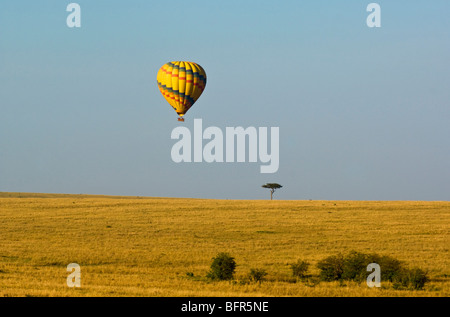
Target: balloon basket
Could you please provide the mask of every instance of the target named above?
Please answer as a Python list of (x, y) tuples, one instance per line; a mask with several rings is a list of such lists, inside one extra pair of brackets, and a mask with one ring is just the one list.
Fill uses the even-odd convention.
[(183, 122), (185, 121), (184, 118), (178, 118), (178, 121)]

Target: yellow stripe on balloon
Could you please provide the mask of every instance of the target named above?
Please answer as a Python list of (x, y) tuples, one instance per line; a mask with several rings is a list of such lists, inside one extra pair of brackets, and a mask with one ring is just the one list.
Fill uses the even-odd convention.
[(181, 118), (192, 106), (201, 95), (206, 85), (206, 74), (204, 70), (200, 65), (191, 62), (173, 61), (162, 66), (158, 72), (157, 77), (158, 86), (161, 93), (168, 102), (176, 111)]

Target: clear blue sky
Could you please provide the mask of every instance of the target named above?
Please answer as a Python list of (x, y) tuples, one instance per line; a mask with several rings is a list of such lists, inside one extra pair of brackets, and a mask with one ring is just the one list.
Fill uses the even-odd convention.
[[(371, 1), (136, 1), (74, 1), (81, 5), (82, 28), (73, 30), (66, 26), (66, 5), (73, 1), (25, 1), (1, 0), (0, 5), (0, 191), (133, 195), (238, 199), (266, 199), (270, 194), (260, 186), (267, 182), (277, 182), (285, 186), (275, 195), (277, 199), (399, 200), (450, 200), (450, 1), (377, 1), (381, 6), (381, 28), (368, 28), (366, 7)], [(187, 114), (185, 125), (192, 130), (193, 118), (202, 118), (204, 126), (280, 127), (280, 168), (276, 174), (259, 174), (259, 163), (173, 163), (170, 156), (172, 129), (179, 125), (174, 112), (160, 94), (156, 84), (156, 73), (163, 64), (174, 59), (198, 62), (206, 70), (208, 81), (205, 92)]]

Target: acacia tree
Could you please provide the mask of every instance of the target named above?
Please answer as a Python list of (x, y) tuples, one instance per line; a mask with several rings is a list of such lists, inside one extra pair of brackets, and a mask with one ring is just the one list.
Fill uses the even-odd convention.
[(271, 196), (271, 200), (273, 199), (273, 195), (276, 190), (283, 187), (283, 186), (277, 183), (268, 183), (264, 185), (261, 186), (264, 188), (270, 189)]

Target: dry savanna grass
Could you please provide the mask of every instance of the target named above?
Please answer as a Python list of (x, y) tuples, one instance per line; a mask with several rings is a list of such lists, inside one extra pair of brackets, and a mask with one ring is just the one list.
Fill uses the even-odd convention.
[[(450, 296), (450, 259), (449, 254), (450, 202), (388, 201), (295, 201), (217, 200), (133, 197), (13, 193), (0, 193), (0, 296), (212, 296), (296, 296)], [(427, 270), (431, 280), (423, 290), (399, 290), (382, 281), (382, 288), (369, 288), (365, 283), (347, 282), (317, 282), (294, 280), (290, 265), (300, 259), (310, 262), (310, 274), (318, 275), (317, 262), (327, 256), (352, 251), (388, 255), (403, 261), (408, 266)], [(205, 278), (213, 258), (220, 252), (229, 252), (238, 264), (233, 281), (213, 282)], [(81, 268), (81, 288), (69, 288), (66, 283), (68, 263), (78, 263)], [(247, 282), (246, 277), (252, 268), (264, 269), (268, 274), (262, 283)]]

